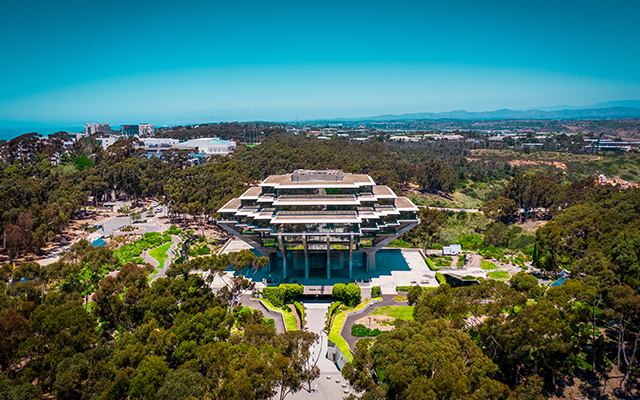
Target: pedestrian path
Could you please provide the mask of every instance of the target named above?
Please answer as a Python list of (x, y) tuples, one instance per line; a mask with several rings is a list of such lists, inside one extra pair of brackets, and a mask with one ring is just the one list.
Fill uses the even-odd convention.
[(174, 256), (176, 252), (176, 249), (182, 239), (176, 235), (171, 235), (172, 243), (170, 247), (167, 251), (168, 258), (164, 262), (164, 266), (159, 266), (158, 261), (148, 255), (148, 251), (143, 252), (145, 262), (150, 262), (154, 267), (159, 268), (159, 271), (151, 276), (151, 282), (159, 278), (166, 277), (166, 272), (171, 264)]
[(344, 379), (337, 367), (333, 362), (326, 358), (328, 344), (327, 335), (324, 331), (326, 315), (330, 304), (329, 302), (305, 302), (304, 305), (306, 309), (306, 319), (305, 328), (319, 336), (319, 341), (312, 346), (311, 351), (311, 359), (315, 362), (317, 359), (317, 365), (320, 370), (320, 377), (316, 380), (312, 382), (312, 388), (317, 388), (317, 393), (309, 393), (304, 389), (293, 395), (287, 396), (287, 399), (324, 399), (328, 400), (339, 399), (345, 397)]

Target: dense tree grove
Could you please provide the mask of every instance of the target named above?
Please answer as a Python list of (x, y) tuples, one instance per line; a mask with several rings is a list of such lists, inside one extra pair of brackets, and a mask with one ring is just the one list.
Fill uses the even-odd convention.
[(276, 335), (273, 326), (266, 325), (261, 314), (255, 311), (236, 312), (223, 296), (214, 295), (201, 277), (189, 271), (198, 270), (217, 274), (232, 265), (239, 269), (249, 266), (262, 267), (265, 263), (250, 252), (200, 258), (192, 263), (173, 266), (166, 275), (148, 286), (146, 270), (133, 264), (121, 266), (115, 278), (109, 276), (100, 281), (89, 308), (81, 293), (87, 283), (80, 279), (78, 270), (91, 263), (117, 263), (108, 249), (86, 247), (74, 249), (82, 255), (71, 254), (62, 261), (42, 267), (34, 263), (24, 263), (14, 269), (8, 264), (2, 265), (0, 277), (0, 398), (33, 399), (48, 393), (60, 399), (177, 399), (198, 398), (233, 399), (271, 399), (278, 385), (288, 392), (298, 391), (316, 372), (307, 365), (310, 347), (316, 339), (314, 334), (300, 331)]
[(187, 153), (182, 151), (167, 152), (160, 157), (146, 158), (137, 139), (120, 140), (104, 151), (91, 136), (78, 141), (70, 152), (63, 152), (61, 140), (55, 136), (49, 140), (40, 140), (36, 134), (26, 134), (2, 145), (3, 168), (0, 172), (0, 226), (2, 230), (4, 247), (12, 259), (22, 251), (39, 252), (46, 244), (65, 232), (73, 215), (83, 211), (86, 207), (121, 198), (135, 201), (145, 198), (157, 198), (169, 206), (172, 213), (185, 216), (189, 215), (203, 222), (215, 215), (216, 210), (227, 201), (243, 192), (248, 184), (278, 173), (289, 172), (299, 168), (316, 169), (336, 168), (349, 172), (370, 174), (376, 182), (396, 188), (401, 184), (414, 183), (426, 191), (449, 193), (456, 188), (457, 176), (451, 167), (435, 158), (415, 164), (408, 163), (383, 143), (355, 143), (344, 140), (329, 141), (279, 133), (278, 129), (270, 127), (268, 138), (259, 146), (252, 148), (241, 148), (228, 157), (215, 157), (204, 165), (191, 165)]
[[(402, 323), (390, 334), (379, 335), (373, 344), (360, 342), (352, 364), (345, 369), (344, 376), (365, 393), (365, 399), (414, 398), (501, 398), (527, 393), (537, 398), (556, 389), (560, 379), (579, 374), (582, 379), (592, 382), (591, 393), (603, 393), (601, 383), (617, 377), (613, 392), (625, 397), (637, 389), (638, 368), (637, 357), (640, 337), (640, 191), (595, 187), (589, 179), (567, 185), (556, 184), (554, 200), (540, 200), (557, 206), (552, 219), (537, 231), (533, 264), (550, 271), (568, 270), (571, 277), (555, 288), (540, 286), (536, 278), (524, 272), (514, 275), (507, 284), (500, 281), (482, 281), (480, 285), (453, 289), (447, 283), (428, 293), (417, 287), (409, 292), (409, 300), (417, 305), (414, 310), (415, 322)], [(451, 375), (468, 367), (450, 365), (460, 359), (446, 353), (450, 348), (443, 345), (424, 352), (410, 349), (412, 341), (422, 341), (425, 329), (433, 339), (419, 344), (426, 350), (448, 333), (474, 344), (472, 350), (457, 350), (456, 354), (472, 365), (472, 354), (481, 351), (488, 369), (483, 373), (484, 383), (467, 381), (472, 373), (468, 371), (451, 386), (439, 386), (438, 374), (446, 371)], [(534, 203), (534, 192), (526, 187), (536, 186), (535, 179), (517, 179), (504, 193), (514, 197), (524, 196), (522, 205), (531, 200), (535, 207), (546, 203)], [(485, 236), (490, 245), (507, 247), (512, 229), (501, 222), (492, 223)], [(494, 380), (510, 387), (511, 395), (494, 384)], [(437, 217), (425, 215), (428, 227)], [(542, 177), (540, 185), (547, 186), (551, 180)], [(489, 385), (494, 392), (482, 389), (482, 385)], [(525, 182), (519, 189), (517, 182)]]
[[(626, 396), (636, 390), (640, 333), (640, 190), (598, 186), (591, 177), (570, 181), (562, 174), (527, 173), (505, 162), (468, 159), (472, 144), (440, 142), (397, 143), (324, 140), (287, 134), (278, 126), (254, 124), (219, 124), (161, 130), (160, 135), (181, 138), (212, 136), (240, 140), (249, 128), (263, 141), (256, 147), (241, 146), (228, 157), (212, 157), (205, 165), (193, 165), (187, 152), (173, 151), (148, 159), (136, 139), (121, 140), (104, 151), (92, 137), (82, 139), (66, 152), (59, 134), (45, 140), (32, 133), (5, 143), (0, 150), (0, 223), (4, 250), (13, 262), (27, 252), (38, 252), (67, 232), (72, 218), (103, 202), (118, 199), (136, 201), (153, 198), (169, 206), (174, 216), (195, 218), (203, 225), (212, 220), (221, 206), (267, 176), (300, 169), (341, 169), (346, 172), (370, 174), (377, 183), (416, 193), (449, 196), (468, 182), (501, 182), (485, 196), (483, 236), (472, 244), (496, 248), (531, 248), (533, 266), (549, 272), (565, 271), (568, 276), (560, 286), (541, 286), (533, 275), (520, 272), (507, 281), (480, 281), (479, 285), (454, 289), (445, 283), (430, 292), (416, 286), (408, 293), (415, 321), (396, 321), (394, 329), (358, 343), (353, 359), (342, 372), (362, 399), (541, 399), (555, 389), (560, 381), (573, 375), (591, 383), (616, 378), (616, 393)], [(228, 269), (263, 268), (268, 261), (247, 250), (229, 255), (199, 257), (182, 264), (172, 264), (165, 277), (148, 284), (148, 268), (120, 261), (109, 248), (96, 248), (80, 240), (56, 262), (43, 267), (34, 262), (6, 263), (0, 267), (0, 399), (268, 399), (299, 391), (318, 375), (318, 368), (309, 364), (310, 347), (319, 339), (311, 332), (297, 331), (278, 335), (262, 314), (239, 307), (241, 295), (254, 284), (240, 276), (230, 279), (225, 288), (214, 294), (208, 284)], [(462, 225), (473, 219), (465, 213), (424, 208), (419, 211), (420, 224), (401, 238), (411, 246), (425, 248), (437, 244), (444, 224), (454, 218)], [(333, 294), (351, 307), (360, 303), (360, 287), (336, 284)], [(534, 235), (525, 236), (517, 222), (530, 218), (547, 221)], [(270, 291), (286, 299), (303, 293), (298, 285), (283, 285)]]

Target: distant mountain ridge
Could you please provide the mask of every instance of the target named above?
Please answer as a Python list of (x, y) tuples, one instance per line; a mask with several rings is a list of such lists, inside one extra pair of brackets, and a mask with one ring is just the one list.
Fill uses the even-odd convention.
[(609, 119), (632, 118), (640, 118), (640, 108), (620, 106), (600, 108), (574, 109), (551, 110), (545, 111), (537, 109), (531, 110), (518, 110), (502, 109), (493, 111), (471, 112), (460, 110), (446, 112), (430, 113), (426, 112), (422, 113), (412, 113), (396, 115), (391, 114), (375, 116), (364, 118), (344, 118), (330, 119), (336, 121), (375, 121), (398, 120), (442, 119), (482, 120), (503, 119)]

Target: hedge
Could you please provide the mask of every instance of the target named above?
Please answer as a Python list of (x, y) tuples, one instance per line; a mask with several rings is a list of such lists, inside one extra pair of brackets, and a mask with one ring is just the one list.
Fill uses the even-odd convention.
[(343, 303), (349, 307), (355, 307), (360, 303), (361, 299), (361, 291), (360, 287), (353, 283), (346, 284), (338, 283), (333, 286), (332, 292), (332, 296), (343, 302)]
[(443, 274), (438, 272), (437, 274), (436, 272), (436, 278), (440, 284), (445, 284), (446, 282), (446, 280)]
[(373, 286), (371, 289), (371, 297), (378, 297), (381, 295), (381, 291), (380, 286)]
[(343, 304), (339, 301), (335, 301), (337, 302), (332, 303), (329, 308), (327, 314), (327, 320), (325, 328), (325, 330), (329, 331), (331, 325), (331, 321), (334, 314), (338, 311), (340, 306)]
[(294, 301), (293, 304), (298, 313), (300, 317), (301, 323), (301, 328), (304, 327), (305, 323), (305, 315), (304, 306), (300, 303), (296, 301)]
[(263, 297), (276, 307), (283, 307), (284, 303), (284, 297), (282, 292), (279, 287), (265, 287), (262, 292), (263, 293)]
[(289, 303), (291, 301), (296, 297), (302, 294), (304, 289), (302, 285), (298, 284), (281, 284), (277, 287), (267, 287), (263, 289), (263, 296), (272, 304), (277, 307), (283, 307), (285, 303)]

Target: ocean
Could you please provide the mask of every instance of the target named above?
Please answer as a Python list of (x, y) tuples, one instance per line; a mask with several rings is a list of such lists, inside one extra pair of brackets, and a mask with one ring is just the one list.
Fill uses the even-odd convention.
[(44, 136), (47, 136), (53, 133), (61, 131), (75, 133), (84, 131), (84, 126), (66, 126), (62, 127), (60, 126), (46, 127), (40, 126), (38, 127), (14, 128), (0, 128), (0, 140), (6, 140), (8, 141), (23, 134), (27, 133), (36, 132)]

